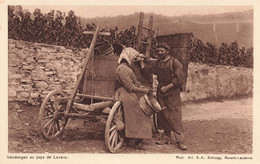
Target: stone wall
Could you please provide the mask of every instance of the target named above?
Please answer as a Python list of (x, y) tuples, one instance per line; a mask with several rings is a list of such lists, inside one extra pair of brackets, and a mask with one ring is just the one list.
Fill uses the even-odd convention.
[[(84, 49), (80, 51), (76, 50), (67, 49), (61, 46), (55, 46), (43, 44), (25, 42), (21, 41), (9, 40), (8, 49), (8, 86), (9, 100), (27, 101), (32, 104), (37, 105), (40, 101), (49, 91), (61, 89), (64, 90), (72, 90), (76, 83), (77, 77), (80, 74), (83, 62), (87, 49)], [(187, 84), (187, 92), (182, 93), (182, 101), (195, 101), (210, 98), (231, 97), (239, 95), (252, 94), (253, 86), (253, 70), (251, 69), (225, 66), (211, 66), (195, 63), (190, 63), (189, 66)]]
[(87, 50), (83, 50), (79, 52), (72, 51), (71, 49), (66, 49), (61, 46), (55, 46), (43, 44), (31, 43), (21, 41), (9, 40), (8, 49), (8, 86), (9, 100), (13, 100), (26, 101), (33, 104), (39, 104), (39, 100), (43, 98), (49, 91), (62, 89), (63, 90), (72, 90), (76, 83), (77, 77), (80, 74), (83, 63), (84, 57), (86, 54)]
[(187, 89), (185, 93), (182, 93), (182, 101), (196, 101), (205, 99), (216, 98), (229, 98), (239, 96), (248, 95), (252, 95), (253, 89), (253, 69), (247, 68), (235, 67), (218, 65), (214, 65), (210, 66), (205, 64), (197, 63), (189, 63), (188, 73), (187, 86), (186, 84)]

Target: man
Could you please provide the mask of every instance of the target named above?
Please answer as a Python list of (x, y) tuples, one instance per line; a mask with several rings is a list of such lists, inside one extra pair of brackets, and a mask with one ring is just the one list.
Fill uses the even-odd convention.
[(163, 110), (158, 114), (158, 120), (159, 128), (165, 130), (166, 134), (169, 133), (172, 143), (175, 140), (181, 150), (186, 150), (187, 146), (185, 145), (184, 140), (182, 124), (181, 101), (180, 94), (181, 90), (181, 86), (183, 82), (183, 67), (181, 63), (176, 59), (170, 56), (169, 51), (170, 53), (170, 46), (166, 43), (162, 43), (157, 46), (158, 58), (156, 61), (145, 64), (142, 59), (140, 62), (141, 68), (143, 73), (148, 73), (150, 72), (157, 75), (158, 84), (157, 89), (157, 98)]

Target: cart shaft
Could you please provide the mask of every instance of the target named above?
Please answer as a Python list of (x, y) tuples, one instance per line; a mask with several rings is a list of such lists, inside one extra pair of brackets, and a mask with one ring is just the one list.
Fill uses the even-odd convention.
[(90, 105), (86, 105), (78, 103), (75, 103), (74, 101), (73, 106), (74, 108), (84, 111), (91, 112), (95, 111), (96, 112), (103, 109), (103, 108), (112, 106), (114, 102), (112, 101), (103, 101), (105, 102), (94, 103)]
[[(94, 112), (94, 111), (96, 112), (100, 110), (101, 110), (106, 107), (110, 107), (112, 106), (114, 102), (113, 99), (111, 99), (106, 101), (90, 104), (91, 105), (82, 104), (74, 102), (73, 101), (72, 107), (76, 108), (78, 110), (89, 112)], [(66, 104), (68, 102), (69, 98), (70, 97), (64, 97), (62, 98), (57, 98), (56, 97), (55, 102), (62, 104)]]
[(114, 101), (114, 98), (100, 96), (96, 96), (83, 94), (77, 94), (77, 96), (81, 96), (86, 98), (90, 98), (103, 101)]

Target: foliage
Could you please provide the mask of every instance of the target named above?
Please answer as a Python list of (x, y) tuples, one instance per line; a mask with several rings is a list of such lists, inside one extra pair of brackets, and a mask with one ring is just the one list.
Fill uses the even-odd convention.
[(228, 45), (226, 43), (222, 43), (220, 47), (218, 48), (213, 45), (209, 43), (204, 44), (200, 39), (196, 38), (193, 41), (193, 45), (190, 50), (190, 61), (194, 62), (198, 62), (210, 64), (223, 65), (229, 65), (239, 67), (253, 67), (253, 48), (248, 48), (246, 49), (245, 47), (239, 48), (239, 44), (235, 41)]
[[(89, 47), (92, 37), (91, 35), (84, 35), (82, 31), (94, 31), (98, 27), (93, 23), (81, 24), (81, 19), (75, 15), (74, 11), (69, 11), (67, 15), (59, 10), (53, 10), (46, 14), (43, 14), (40, 9), (36, 9), (32, 14), (28, 11), (22, 9), (22, 6), (8, 6), (8, 38), (18, 40), (22, 40), (30, 42), (34, 42), (58, 45), (75, 48), (84, 48)], [(195, 62), (200, 62), (210, 64), (216, 64), (237, 66), (246, 67), (253, 67), (253, 48), (239, 48), (238, 44), (236, 41), (228, 45), (224, 43), (218, 48), (209, 43), (204, 44), (199, 38), (195, 38), (190, 49), (190, 61)], [(129, 47), (134, 47), (136, 39), (136, 27), (134, 26), (119, 32), (118, 27), (112, 29), (105, 28), (100, 31), (107, 31), (111, 32), (111, 36), (98, 36), (97, 43), (104, 42), (111, 44), (118, 42)], [(152, 43), (151, 57), (154, 55), (156, 44), (156, 40), (153, 38)], [(141, 53), (145, 53), (145, 47), (141, 47)]]

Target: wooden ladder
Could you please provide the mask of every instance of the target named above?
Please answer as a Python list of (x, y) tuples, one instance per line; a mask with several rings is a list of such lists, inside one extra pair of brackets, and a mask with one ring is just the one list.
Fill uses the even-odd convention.
[[(140, 14), (138, 28), (137, 37), (135, 45), (135, 49), (139, 52), (141, 52), (141, 50), (143, 46), (143, 44), (147, 45), (146, 48), (145, 54), (149, 59), (150, 55), (150, 51), (151, 49), (152, 39), (154, 34), (153, 27), (153, 16), (150, 16), (149, 21), (149, 25), (150, 26), (146, 27), (143, 26), (144, 14), (142, 11)], [(148, 34), (147, 35), (147, 40), (146, 42), (142, 40), (143, 32), (143, 30), (147, 30)]]
[(72, 107), (74, 99), (76, 96), (79, 88), (85, 77), (85, 82), (89, 73), (89, 71), (87, 71), (87, 68), (94, 56), (94, 50), (96, 43), (98, 35), (110, 35), (110, 32), (100, 32), (100, 26), (97, 26), (96, 31), (94, 32), (90, 31), (86, 31), (82, 34), (89, 34), (93, 35), (93, 37), (90, 46), (89, 50), (87, 52), (86, 56), (84, 60), (83, 67), (80, 75), (79, 76), (75, 86), (70, 96), (66, 106), (65, 112), (65, 116), (66, 118), (69, 112), (71, 107)]

